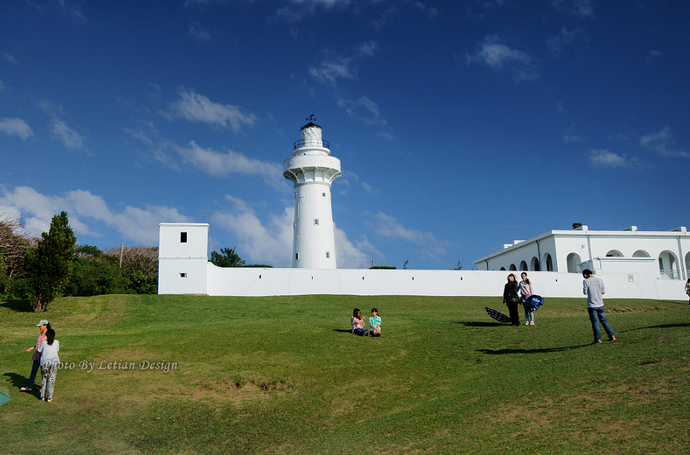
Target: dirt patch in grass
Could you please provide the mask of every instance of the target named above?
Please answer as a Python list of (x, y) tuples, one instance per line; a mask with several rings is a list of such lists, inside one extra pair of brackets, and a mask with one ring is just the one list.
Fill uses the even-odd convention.
[(276, 393), (286, 393), (296, 389), (288, 380), (283, 379), (275, 380), (242, 379), (238, 380), (216, 381), (201, 384), (188, 382), (182, 387), (160, 387), (152, 390), (153, 394), (163, 398), (184, 397), (195, 401), (216, 400), (238, 404), (248, 400), (265, 399)]
[(651, 312), (660, 311), (675, 310), (679, 308), (675, 307), (665, 306), (643, 307), (630, 308), (628, 307), (616, 307), (606, 306), (606, 312), (615, 314), (618, 313), (632, 313)]

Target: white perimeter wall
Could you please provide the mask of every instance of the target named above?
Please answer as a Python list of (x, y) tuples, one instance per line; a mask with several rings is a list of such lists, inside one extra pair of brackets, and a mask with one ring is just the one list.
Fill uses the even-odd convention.
[[(370, 270), (349, 269), (327, 270), (265, 268), (220, 268), (208, 262), (208, 283), (207, 294), (214, 296), (259, 296), (323, 294), (328, 295), (396, 295), (441, 296), (501, 296), (508, 272), (502, 271)], [(664, 280), (634, 276), (632, 282), (628, 273), (616, 273), (603, 276), (607, 290), (605, 298), (636, 298), (685, 300), (684, 282), (677, 280)], [(545, 297), (582, 297), (582, 275), (554, 272), (529, 272), (534, 292)]]

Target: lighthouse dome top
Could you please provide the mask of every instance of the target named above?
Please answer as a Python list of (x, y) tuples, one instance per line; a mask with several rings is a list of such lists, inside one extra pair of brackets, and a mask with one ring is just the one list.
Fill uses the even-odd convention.
[(309, 122), (300, 128), (301, 140), (294, 142), (294, 150), (306, 148), (312, 148), (323, 149), (329, 153), (328, 148), (329, 150), (330, 145), (328, 141), (323, 140), (322, 135), (322, 128), (318, 125), (314, 123), (315, 119), (313, 115), (305, 119)]
[(314, 123), (312, 122), (314, 121), (311, 121), (305, 125), (301, 127), (301, 131), (307, 128), (318, 128), (320, 131), (322, 128), (320, 126)]

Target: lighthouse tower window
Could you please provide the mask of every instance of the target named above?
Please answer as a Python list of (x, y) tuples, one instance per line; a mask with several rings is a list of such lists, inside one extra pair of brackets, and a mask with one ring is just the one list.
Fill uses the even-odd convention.
[(180, 235), (180, 243), (187, 243), (187, 232), (181, 232)]
[(295, 260), (299, 260), (299, 253), (295, 253)]
[(315, 219), (314, 220), (314, 225), (317, 226), (319, 225), (319, 219), (317, 218)]
[(329, 259), (330, 257), (330, 252), (326, 252), (326, 258)]
[(322, 197), (326, 197), (326, 193), (324, 193), (326, 192), (322, 193)]

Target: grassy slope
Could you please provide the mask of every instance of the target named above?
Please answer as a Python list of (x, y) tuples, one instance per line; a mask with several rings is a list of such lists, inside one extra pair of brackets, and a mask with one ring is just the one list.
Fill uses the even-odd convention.
[[(30, 356), (23, 351), (35, 342), (37, 317), (18, 302), (0, 304), (0, 386), (14, 399), (0, 408), (0, 439), (5, 453), (326, 453), (360, 453), (368, 447), (384, 453), (688, 453), (690, 415), (689, 346), (690, 311), (683, 302), (606, 300), (609, 319), (620, 341), (591, 346), (591, 331), (583, 300), (551, 299), (536, 314), (536, 326), (514, 328), (492, 322), (483, 311), (485, 305), (501, 310), (500, 298), (373, 297), (323, 296), (256, 298), (225, 298), (178, 296), (103, 296), (91, 298), (64, 298), (53, 303), (48, 315), (62, 345), (61, 361), (135, 362), (135, 370), (62, 370), (58, 373), (54, 403), (45, 404), (32, 395), (17, 393), (30, 373)], [(349, 316), (356, 305), (366, 314), (375, 305), (382, 315), (384, 336), (378, 339), (360, 338), (349, 333)], [(179, 367), (171, 372), (140, 370), (138, 361), (177, 362)]]

